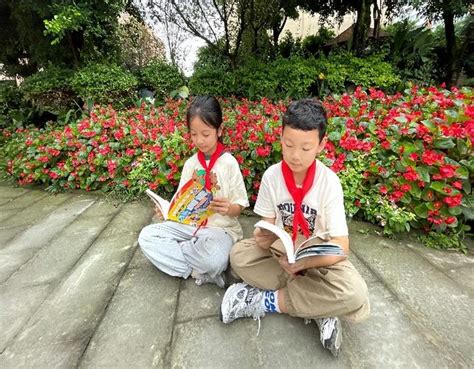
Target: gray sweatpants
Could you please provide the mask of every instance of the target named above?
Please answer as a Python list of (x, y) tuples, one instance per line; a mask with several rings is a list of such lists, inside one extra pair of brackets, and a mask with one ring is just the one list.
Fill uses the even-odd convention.
[(195, 236), (196, 227), (170, 221), (166, 221), (161, 223), (151, 224), (142, 229), (138, 241), (141, 248), (145, 256), (159, 269), (165, 273), (174, 276), (188, 278), (193, 271), (197, 274), (206, 274), (213, 278), (224, 271), (228, 266), (230, 250), (233, 244), (233, 241), (230, 235), (222, 229), (204, 227), (198, 230)]

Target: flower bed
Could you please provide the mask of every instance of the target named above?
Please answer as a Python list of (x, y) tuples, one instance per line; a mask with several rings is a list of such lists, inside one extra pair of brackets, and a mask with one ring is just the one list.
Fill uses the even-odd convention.
[[(474, 118), (473, 89), (448, 90), (434, 88), (422, 89), (415, 87), (404, 92), (389, 96), (378, 90), (363, 91), (358, 88), (354, 94), (330, 97), (323, 101), (330, 118), (327, 149), (322, 160), (339, 174), (345, 191), (346, 210), (349, 216), (356, 215), (383, 226), (386, 234), (408, 230), (413, 226), (426, 230), (451, 231), (452, 235), (461, 235), (468, 230), (467, 222), (474, 217), (474, 200), (471, 189), (474, 173), (474, 161), (472, 148), (474, 140)], [(74, 188), (92, 190), (117, 191), (135, 196), (148, 186), (164, 194), (173, 192), (179, 180), (180, 171), (185, 160), (194, 151), (184, 120), (186, 101), (169, 101), (164, 107), (158, 108), (147, 106), (120, 112), (108, 107), (97, 107), (88, 117), (60, 129), (3, 131), (3, 154), (6, 159), (6, 173), (20, 184), (45, 183), (53, 190)], [(281, 159), (281, 151), (278, 139), (281, 132), (280, 117), (285, 105), (264, 99), (257, 102), (242, 100), (223, 100), (225, 128), (224, 142), (240, 163), (250, 198), (254, 200), (259, 187), (259, 181), (265, 168)]]

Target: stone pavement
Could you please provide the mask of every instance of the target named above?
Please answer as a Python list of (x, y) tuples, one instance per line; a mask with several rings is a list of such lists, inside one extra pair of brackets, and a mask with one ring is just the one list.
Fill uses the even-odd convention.
[[(320, 347), (316, 324), (304, 325), (303, 320), (281, 315), (267, 315), (261, 322), (261, 333), (257, 336), (257, 322), (251, 319), (242, 319), (225, 326), (218, 319), (218, 311), (224, 291), (213, 285), (196, 286), (192, 279), (183, 280), (170, 277), (156, 270), (143, 256), (137, 246), (138, 231), (151, 220), (152, 208), (149, 201), (115, 204), (100, 196), (76, 192), (52, 196), (41, 190), (0, 185), (0, 368), (323, 368), (474, 368), (474, 326), (472, 315), (474, 296), (474, 255), (429, 250), (408, 239), (402, 242), (376, 236), (373, 226), (360, 222), (351, 222), (351, 260), (368, 282), (373, 316), (357, 326), (343, 323), (344, 333), (343, 351), (337, 360)], [(250, 235), (256, 218), (241, 217), (246, 235)], [(362, 229), (373, 230), (367, 233), (356, 232)]]

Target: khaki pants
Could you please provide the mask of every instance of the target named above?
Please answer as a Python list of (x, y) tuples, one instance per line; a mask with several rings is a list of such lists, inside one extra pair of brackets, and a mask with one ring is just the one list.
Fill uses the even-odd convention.
[[(248, 284), (266, 290), (284, 290), (285, 300), (289, 315), (305, 318), (338, 317), (351, 322), (359, 322), (367, 318), (370, 313), (370, 307), (366, 283), (348, 259), (323, 268), (314, 268), (306, 270), (304, 274), (294, 278), (289, 276), (280, 266), (278, 261), (269, 250), (265, 250), (256, 245), (255, 239), (245, 239), (235, 244), (231, 250), (230, 260), (233, 271)], [(276, 241), (271, 248), (278, 247)]]

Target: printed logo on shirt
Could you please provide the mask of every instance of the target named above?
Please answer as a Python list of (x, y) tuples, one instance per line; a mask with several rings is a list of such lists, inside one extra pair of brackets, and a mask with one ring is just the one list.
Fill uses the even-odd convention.
[[(277, 205), (282, 221), (284, 229), (287, 233), (292, 234), (293, 230), (293, 223), (295, 203), (291, 202), (284, 202)], [(317, 214), (317, 210), (303, 203), (302, 206), (302, 211), (304, 216), (308, 223), (310, 234), (313, 234), (315, 227), (316, 218)]]

